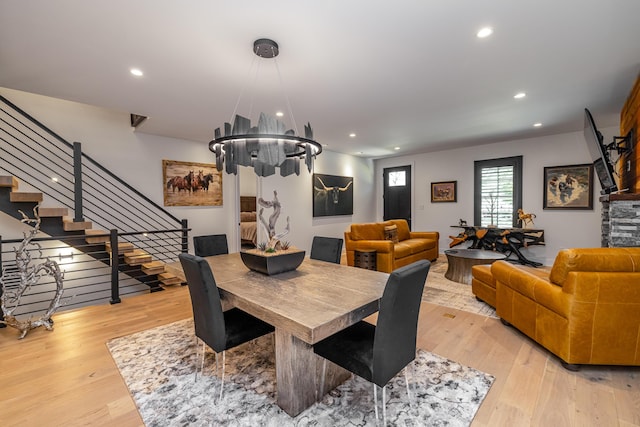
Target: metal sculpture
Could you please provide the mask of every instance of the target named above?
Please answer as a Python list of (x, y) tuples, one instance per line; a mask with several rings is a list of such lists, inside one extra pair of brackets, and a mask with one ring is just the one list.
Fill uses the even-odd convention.
[[(64, 290), (63, 285), (63, 273), (56, 262), (47, 257), (41, 263), (32, 265), (32, 254), (28, 247), (35, 246), (39, 255), (36, 259), (42, 259), (42, 247), (37, 243), (32, 241), (39, 231), (41, 221), (36, 206), (34, 210), (35, 219), (30, 218), (21, 211), (22, 218), (21, 222), (34, 226), (28, 233), (23, 232), (24, 239), (18, 247), (14, 248), (17, 271), (8, 273), (3, 265), (1, 280), (2, 292), (0, 299), (0, 305), (5, 318), (1, 322), (22, 332), (18, 339), (23, 339), (30, 330), (43, 326), (48, 330), (53, 330), (53, 321), (51, 317), (61, 305), (61, 301)], [(13, 314), (25, 293), (43, 277), (47, 275), (53, 276), (56, 283), (56, 293), (45, 313), (38, 319), (18, 320)], [(19, 281), (18, 289), (8, 288), (7, 283), (13, 283), (17, 277)]]
[[(281, 205), (277, 196), (277, 191), (274, 190), (274, 199), (271, 201), (266, 201), (260, 197), (257, 201), (260, 206), (264, 206), (259, 210), (259, 218), (269, 237), (269, 241), (266, 246), (266, 250), (271, 252), (281, 248), (280, 239), (290, 232), (290, 219), (288, 215), (286, 219), (287, 223), (284, 231), (280, 233), (276, 233), (275, 227), (281, 211)], [(262, 215), (265, 207), (275, 209), (269, 217), (268, 223)]]

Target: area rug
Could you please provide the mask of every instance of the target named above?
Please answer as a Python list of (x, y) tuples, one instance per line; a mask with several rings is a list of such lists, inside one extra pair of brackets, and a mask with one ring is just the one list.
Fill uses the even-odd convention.
[[(192, 320), (188, 319), (109, 341), (107, 345), (133, 397), (146, 426), (333, 426), (376, 426), (371, 384), (355, 376), (329, 393), (320, 401), (293, 419), (277, 406), (275, 399), (275, 369), (273, 333), (227, 351), (224, 391), (222, 402), (215, 402), (220, 384), (219, 377), (215, 375), (215, 356), (207, 351), (204, 374), (194, 381), (196, 357), (196, 343)], [(394, 426), (468, 426), (495, 379), (492, 376), (419, 349), (416, 359), (411, 366), (409, 384), (413, 401), (413, 409), (408, 403), (404, 375), (395, 376), (387, 386), (387, 424)]]
[(435, 304), (490, 317), (497, 318), (494, 308), (487, 304), (476, 299), (471, 290), (471, 285), (450, 281), (444, 277), (448, 267), (446, 255), (441, 255), (436, 262), (432, 262), (424, 290), (422, 300), (429, 303)]

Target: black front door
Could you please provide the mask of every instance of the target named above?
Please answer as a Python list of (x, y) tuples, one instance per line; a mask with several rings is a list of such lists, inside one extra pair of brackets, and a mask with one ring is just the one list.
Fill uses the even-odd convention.
[(399, 166), (401, 167), (385, 168), (383, 171), (383, 176), (384, 184), (383, 189), (384, 207), (383, 220), (396, 219), (406, 219), (411, 230), (411, 166)]

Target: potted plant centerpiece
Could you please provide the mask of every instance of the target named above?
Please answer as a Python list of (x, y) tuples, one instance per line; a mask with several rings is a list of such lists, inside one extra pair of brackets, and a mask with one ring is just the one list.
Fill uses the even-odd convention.
[[(302, 262), (305, 256), (305, 251), (296, 248), (292, 246), (287, 242), (280, 239), (290, 232), (290, 224), (289, 217), (286, 218), (287, 222), (285, 230), (280, 233), (276, 233), (276, 224), (281, 212), (281, 205), (277, 196), (277, 191), (274, 191), (274, 199), (271, 201), (266, 201), (260, 197), (257, 202), (261, 207), (259, 214), (259, 222), (265, 229), (269, 238), (269, 242), (260, 242), (256, 248), (241, 251), (241, 258), (246, 267), (254, 271), (269, 275), (273, 275), (296, 269)], [(273, 208), (273, 212), (269, 217), (268, 222), (263, 216), (264, 208)]]

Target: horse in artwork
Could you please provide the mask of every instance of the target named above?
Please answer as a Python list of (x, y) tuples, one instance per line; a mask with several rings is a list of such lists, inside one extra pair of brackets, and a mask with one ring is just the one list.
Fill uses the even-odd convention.
[(191, 193), (192, 187), (193, 171), (190, 171), (189, 174), (183, 177), (177, 176), (170, 178), (166, 186), (167, 189), (171, 189), (174, 193), (177, 188), (179, 193), (182, 189)]
[(204, 175), (202, 179), (202, 188), (206, 191), (208, 192), (209, 186), (214, 179), (213, 174), (209, 173), (209, 174)]
[(196, 176), (192, 170), (190, 173), (192, 177), (191, 184), (191, 190), (194, 192), (198, 190), (203, 187), (203, 172), (201, 169), (197, 175)]

